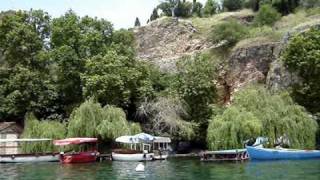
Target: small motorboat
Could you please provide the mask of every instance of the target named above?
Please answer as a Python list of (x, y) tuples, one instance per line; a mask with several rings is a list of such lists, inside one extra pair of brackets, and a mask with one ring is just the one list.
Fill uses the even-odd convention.
[(55, 139), (54, 144), (58, 146), (75, 145), (86, 144), (90, 144), (93, 146), (95, 146), (90, 150), (89, 150), (82, 152), (70, 152), (66, 153), (62, 152), (60, 154), (60, 162), (63, 163), (82, 163), (95, 162), (99, 153), (97, 150), (96, 145), (97, 147), (97, 138), (66, 138), (68, 139), (56, 140)]
[[(19, 153), (17, 154), (0, 154), (0, 163), (16, 163), (35, 162), (58, 162), (59, 160), (59, 154), (57, 153)], [(0, 139), (0, 143), (30, 143), (41, 142), (52, 141), (52, 139)]]
[(250, 159), (248, 157), (248, 155), (246, 149), (232, 149), (230, 150), (212, 151), (206, 151), (200, 154), (200, 160), (203, 161), (242, 161)]
[(247, 146), (246, 148), (249, 155), (249, 158), (253, 160), (281, 160), (300, 159), (307, 159), (320, 158), (320, 151), (318, 150), (305, 150), (293, 149), (277, 148), (273, 149), (267, 148), (257, 147)]

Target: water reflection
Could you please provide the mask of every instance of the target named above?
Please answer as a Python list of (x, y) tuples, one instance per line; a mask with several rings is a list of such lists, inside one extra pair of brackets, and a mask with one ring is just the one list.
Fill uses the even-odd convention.
[(320, 179), (320, 160), (298, 161), (256, 161), (241, 163), (207, 163), (201, 162), (197, 159), (170, 159), (165, 161), (161, 161), (145, 162), (145, 172), (136, 172), (135, 167), (140, 163), (136, 162), (107, 162), (84, 164), (73, 164), (47, 163), (32, 163), (10, 164), (0, 164), (0, 179), (42, 179), (55, 180), (74, 179), (78, 180), (87, 179), (149, 179), (153, 180), (164, 179), (171, 179), (176, 180), (183, 179), (185, 180), (192, 179), (263, 179)]

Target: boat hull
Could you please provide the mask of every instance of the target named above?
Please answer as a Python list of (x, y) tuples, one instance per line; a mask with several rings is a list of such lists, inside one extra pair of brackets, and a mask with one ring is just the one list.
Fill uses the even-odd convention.
[(12, 155), (0, 155), (0, 163), (18, 163), (35, 162), (58, 162), (59, 160), (59, 154), (51, 154), (43, 155), (25, 154), (14, 154)]
[(249, 158), (255, 160), (281, 160), (300, 159), (309, 159), (320, 158), (320, 151), (316, 150), (301, 150), (281, 149), (273, 149), (261, 148), (251, 147), (247, 147), (248, 155), (249, 153)]
[(154, 156), (154, 153), (149, 153), (145, 154), (141, 153), (129, 154), (124, 154), (116, 153), (112, 152), (112, 160), (117, 161), (149, 161), (153, 160)]
[(65, 164), (76, 163), (84, 163), (95, 162), (97, 158), (97, 152), (79, 152), (81, 153), (64, 154), (63, 153), (60, 157), (60, 162)]
[(153, 159), (156, 160), (165, 160), (169, 157), (168, 156), (167, 154), (163, 155), (155, 155)]

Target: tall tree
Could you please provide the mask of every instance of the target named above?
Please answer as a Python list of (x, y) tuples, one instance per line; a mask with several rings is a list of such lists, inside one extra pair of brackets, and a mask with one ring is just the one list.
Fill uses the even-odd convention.
[(138, 17), (136, 17), (134, 25), (134, 27), (140, 27), (141, 26), (140, 21)]
[(243, 5), (243, 0), (223, 0), (222, 3), (223, 7), (225, 11), (235, 11), (241, 9)]
[(205, 2), (204, 10), (204, 14), (208, 16), (215, 14), (216, 14), (219, 8), (219, 7), (218, 3), (214, 0), (207, 0), (206, 4)]
[(154, 8), (152, 13), (150, 17), (150, 21), (156, 20), (158, 17), (159, 19), (158, 10), (157, 8)]
[(32, 111), (36, 113), (36, 115), (44, 116), (54, 112), (56, 108), (54, 105), (57, 95), (55, 89), (51, 83), (51, 77), (49, 74), (49, 69), (50, 62), (48, 56), (46, 43), (50, 30), (50, 17), (46, 12), (35, 10), (29, 11), (19, 11), (7, 14), (3, 16), (0, 22), (0, 48), (2, 51), (3, 57), (3, 61), (0, 74), (1, 87), (0, 90), (0, 98), (2, 102), (0, 106), (0, 118), (2, 119), (6, 118), (10, 119), (12, 118), (22, 120), (26, 111)]
[(198, 2), (195, 0), (193, 0), (192, 7), (192, 14), (197, 16), (200, 17), (202, 16), (202, 11), (203, 5), (199, 2)]

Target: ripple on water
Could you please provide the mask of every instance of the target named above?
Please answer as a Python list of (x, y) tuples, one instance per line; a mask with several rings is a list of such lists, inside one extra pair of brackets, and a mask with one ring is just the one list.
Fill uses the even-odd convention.
[(12, 164), (0, 164), (0, 179), (37, 179), (56, 180), (73, 179), (77, 180), (106, 179), (117, 179), (122, 180), (131, 179), (146, 179), (155, 180), (164, 179), (169, 180), (210, 179), (264, 179), (311, 179), (320, 180), (320, 160), (296, 161), (256, 161), (241, 163), (209, 163), (201, 162), (197, 159), (183, 159), (171, 159), (163, 161), (144, 162), (145, 168), (145, 172), (136, 172), (135, 168), (140, 162), (107, 162), (83, 164), (71, 164), (49, 163), (34, 163)]

